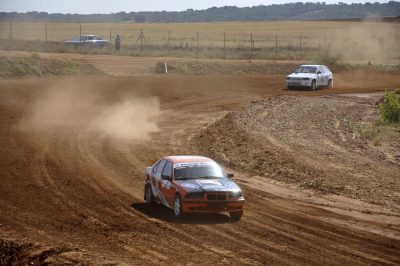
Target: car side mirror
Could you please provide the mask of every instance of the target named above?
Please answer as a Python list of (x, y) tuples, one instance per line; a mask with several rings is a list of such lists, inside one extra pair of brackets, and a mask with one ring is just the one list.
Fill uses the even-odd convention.
[(229, 178), (233, 178), (234, 176), (234, 174), (232, 173), (228, 173), (227, 176)]
[(165, 180), (170, 180), (170, 176), (166, 175), (162, 175), (162, 179)]
[(318, 71), (317, 74), (321, 74), (321, 71)]

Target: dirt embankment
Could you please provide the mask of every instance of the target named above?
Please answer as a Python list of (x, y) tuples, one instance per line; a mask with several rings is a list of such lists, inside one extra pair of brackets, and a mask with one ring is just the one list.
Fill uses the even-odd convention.
[(378, 98), (367, 98), (336, 96), (312, 97), (299, 96), (295, 97), (284, 96), (255, 101), (236, 112), (230, 113), (198, 134), (196, 141), (198, 147), (206, 153), (238, 171), (244, 171), (253, 176), (264, 176), (287, 182), (294, 182), (305, 188), (317, 189), (322, 192), (340, 194), (400, 210), (400, 187), (399, 183), (400, 161), (400, 130), (394, 129), (390, 137), (382, 139), (378, 146), (367, 139), (364, 132), (365, 127), (378, 119), (378, 113), (375, 103)]

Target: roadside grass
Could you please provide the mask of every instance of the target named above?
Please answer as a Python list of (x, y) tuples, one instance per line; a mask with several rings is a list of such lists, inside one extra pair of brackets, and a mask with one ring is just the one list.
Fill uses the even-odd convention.
[(360, 133), (362, 137), (363, 137), (369, 141), (375, 146), (377, 147), (383, 145), (381, 144), (385, 142), (388, 140), (395, 140), (400, 138), (400, 122), (394, 123), (385, 123), (381, 121), (377, 121), (377, 122), (370, 124), (363, 124), (360, 129)]
[(100, 72), (93, 67), (87, 66), (82, 66), (78, 63), (73, 61), (63, 61), (52, 59), (42, 58), (38, 53), (34, 52), (30, 56), (20, 57), (5, 57), (7, 56), (0, 57), (0, 77), (19, 77), (34, 76), (39, 77), (53, 75), (66, 75), (89, 74), (96, 74)]

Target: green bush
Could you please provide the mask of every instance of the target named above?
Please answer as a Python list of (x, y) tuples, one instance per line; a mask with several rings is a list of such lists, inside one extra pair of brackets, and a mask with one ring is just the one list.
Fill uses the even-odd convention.
[(386, 91), (384, 95), (384, 102), (380, 104), (379, 105), (381, 120), (384, 122), (391, 123), (400, 122), (400, 97), (398, 97), (394, 91)]

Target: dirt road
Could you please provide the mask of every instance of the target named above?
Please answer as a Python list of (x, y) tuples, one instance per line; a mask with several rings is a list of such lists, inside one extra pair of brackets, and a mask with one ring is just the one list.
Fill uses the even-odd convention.
[[(115, 265), (202, 265), (207, 264), (224, 265), (309, 264), (354, 265), (377, 264), (395, 265), (400, 263), (400, 247), (399, 216), (375, 206), (379, 211), (373, 218), (362, 212), (364, 202), (356, 203), (346, 211), (329, 210), (323, 206), (327, 199), (300, 189), (266, 180), (258, 181), (257, 185), (247, 183), (248, 176), (240, 172), (236, 173), (246, 197), (245, 214), (240, 222), (232, 222), (227, 215), (221, 214), (189, 216), (181, 221), (174, 221), (170, 210), (160, 206), (148, 208), (143, 203), (143, 174), (145, 168), (164, 155), (198, 153), (191, 144), (191, 138), (201, 129), (250, 101), (264, 97), (285, 94), (300, 95), (325, 94), (374, 90), (370, 84), (351, 89), (345, 86), (316, 92), (282, 91), (282, 75), (258, 76), (155, 76), (124, 78), (96, 77), (69, 79), (33, 79), (1, 80), (0, 117), (0, 264), (11, 262), (22, 264), (34, 263)], [(155, 110), (157, 128), (150, 128), (144, 137), (128, 139), (111, 136), (99, 130), (91, 120), (102, 110), (119, 110), (119, 104), (127, 100), (143, 101), (152, 105), (136, 111), (139, 117)], [(60, 97), (71, 105), (59, 106), (53, 93), (60, 90), (68, 92)], [(50, 109), (41, 110), (44, 98)], [(396, 85), (398, 76), (389, 81)], [(66, 108), (67, 112), (60, 112), (60, 108)]]

